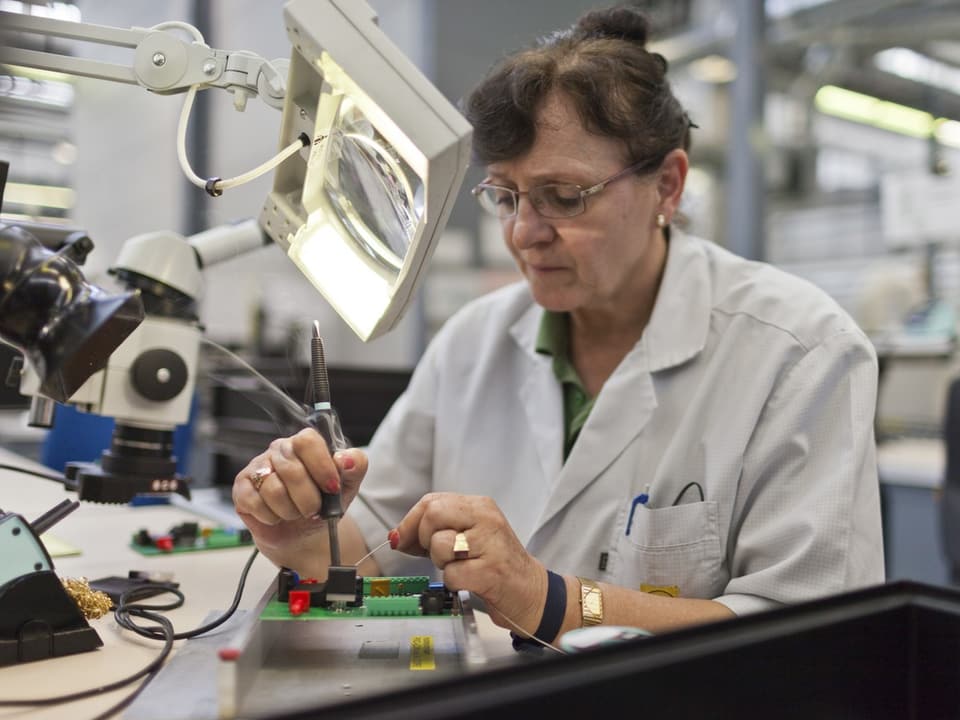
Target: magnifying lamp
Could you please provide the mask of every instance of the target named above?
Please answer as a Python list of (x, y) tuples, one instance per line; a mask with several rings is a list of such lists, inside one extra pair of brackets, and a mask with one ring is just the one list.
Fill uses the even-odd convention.
[(280, 142), (282, 147), (304, 133), (313, 140), (310, 149), (278, 167), (274, 185), (260, 215), (261, 226), (276, 241), (361, 339), (367, 340), (390, 330), (404, 313), (442, 231), (469, 162), (470, 125), (381, 32), (368, 5), (350, 0), (308, 1), (290, 2), (283, 11), (292, 47)]

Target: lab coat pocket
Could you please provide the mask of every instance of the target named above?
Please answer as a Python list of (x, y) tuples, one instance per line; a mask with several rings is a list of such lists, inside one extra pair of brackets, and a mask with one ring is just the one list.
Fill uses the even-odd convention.
[(721, 546), (718, 527), (718, 505), (713, 500), (661, 508), (636, 507), (628, 536), (622, 529), (617, 546), (616, 582), (626, 587), (690, 598), (712, 598), (722, 594), (724, 583)]

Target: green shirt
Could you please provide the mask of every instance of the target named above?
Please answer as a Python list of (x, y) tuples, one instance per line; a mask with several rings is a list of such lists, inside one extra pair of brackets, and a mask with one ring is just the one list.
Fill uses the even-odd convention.
[(553, 360), (553, 372), (562, 386), (564, 405), (564, 425), (565, 429), (564, 448), (564, 460), (568, 457), (581, 429), (585, 423), (594, 403), (594, 398), (590, 397), (570, 360), (569, 347), (569, 314), (552, 312), (544, 310), (536, 341), (536, 352), (551, 356)]

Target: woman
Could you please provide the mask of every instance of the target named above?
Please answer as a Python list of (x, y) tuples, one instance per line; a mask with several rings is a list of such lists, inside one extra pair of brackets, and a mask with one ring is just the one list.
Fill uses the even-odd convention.
[[(873, 424), (877, 365), (872, 347), (850, 318), (828, 297), (808, 283), (672, 229), (684, 187), (691, 124), (669, 88), (664, 58), (645, 50), (648, 28), (643, 15), (628, 7), (586, 13), (575, 26), (499, 63), (469, 97), (465, 110), (474, 130), (474, 153), (489, 175), (474, 191), (483, 206), (500, 217), (506, 244), (526, 280), (471, 303), (448, 322), (424, 354), (407, 391), (391, 411), (369, 447), (369, 458), (357, 449), (331, 455), (312, 429), (275, 442), (236, 477), (234, 502), (264, 553), (278, 564), (323, 578), (327, 563), (326, 528), (310, 518), (319, 506), (318, 488), (341, 488), (350, 511), (340, 524), (344, 561), (357, 561), (391, 532), (392, 545), (361, 565), (362, 574), (423, 574), (422, 556), (429, 557), (450, 589), (467, 589), (481, 598), (497, 624), (549, 643), (568, 629), (600, 622), (661, 630), (718, 620), (884, 580)], [(259, 467), (273, 471), (252, 484)]]

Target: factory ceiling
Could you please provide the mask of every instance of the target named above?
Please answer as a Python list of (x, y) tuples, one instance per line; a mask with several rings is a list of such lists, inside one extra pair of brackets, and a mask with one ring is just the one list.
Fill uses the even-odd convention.
[[(764, 81), (768, 89), (790, 92), (803, 88), (831, 84), (960, 121), (960, 79), (960, 38), (960, 0), (769, 0), (766, 5)], [(753, 3), (706, 0), (686, 12), (690, 24), (654, 43), (675, 68), (706, 56), (729, 54), (732, 42), (736, 42), (737, 12), (749, 11)], [(908, 49), (914, 54), (897, 56), (908, 72), (902, 73), (888, 52), (885, 64), (877, 60), (878, 53), (893, 48)]]

